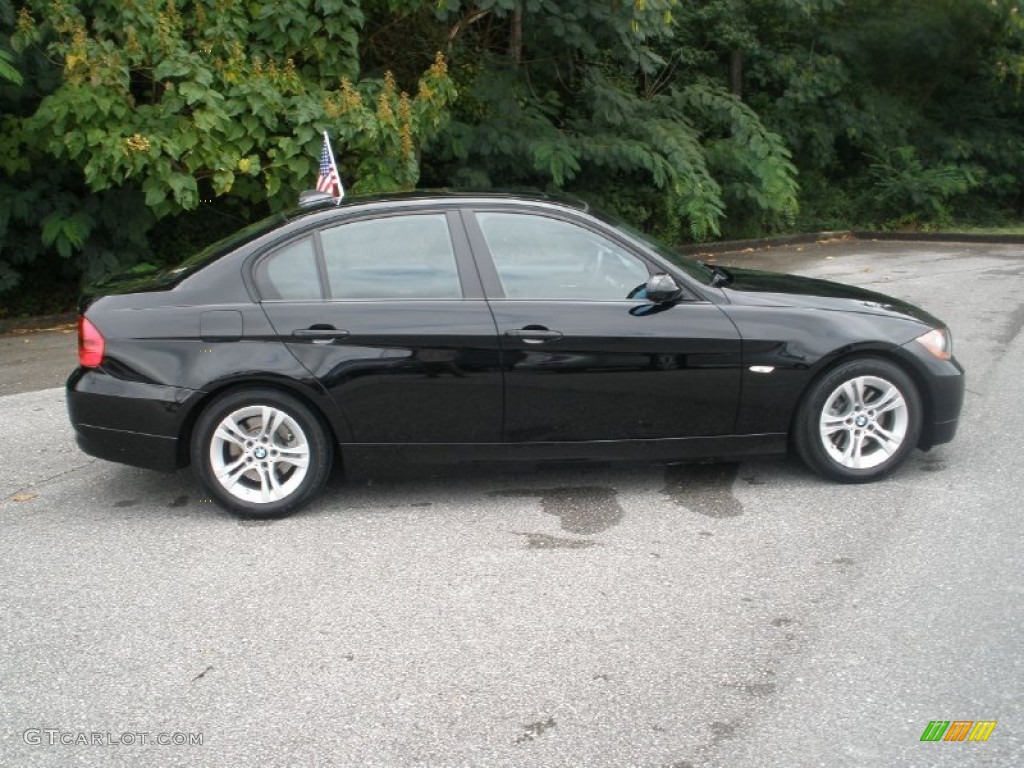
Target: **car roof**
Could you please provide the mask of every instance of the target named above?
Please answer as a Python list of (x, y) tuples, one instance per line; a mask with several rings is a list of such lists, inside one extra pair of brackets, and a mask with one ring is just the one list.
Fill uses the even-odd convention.
[(359, 208), (387, 208), (419, 203), (425, 204), (438, 203), (452, 204), (537, 203), (572, 209), (585, 213), (593, 211), (585, 200), (562, 194), (555, 195), (536, 190), (523, 190), (481, 191), (442, 189), (428, 189), (404, 192), (358, 196), (348, 196), (337, 202), (328, 196), (310, 200), (302, 205), (283, 212), (288, 221), (301, 218), (310, 213), (331, 210), (343, 211)]

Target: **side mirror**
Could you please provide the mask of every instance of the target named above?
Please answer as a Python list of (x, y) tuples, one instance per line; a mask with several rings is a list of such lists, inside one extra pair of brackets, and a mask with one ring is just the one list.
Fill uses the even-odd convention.
[(662, 273), (654, 275), (650, 277), (647, 283), (645, 291), (647, 300), (654, 303), (664, 303), (672, 301), (678, 298), (682, 292), (681, 288), (674, 278), (670, 275)]

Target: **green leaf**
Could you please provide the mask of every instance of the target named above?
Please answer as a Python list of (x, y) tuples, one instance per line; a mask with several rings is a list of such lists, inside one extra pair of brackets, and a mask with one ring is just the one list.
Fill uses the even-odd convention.
[(218, 169), (213, 175), (212, 181), (215, 194), (222, 195), (230, 192), (235, 177), (233, 171), (226, 169)]
[(174, 197), (175, 202), (184, 209), (188, 210), (194, 208), (198, 205), (199, 200), (197, 183), (195, 178), (191, 176), (179, 173), (175, 173), (168, 178), (168, 185)]
[(210, 91), (206, 88), (192, 82), (183, 82), (179, 84), (177, 89), (184, 99), (186, 104), (191, 105), (201, 101), (205, 102), (208, 99)]
[(168, 192), (168, 187), (161, 181), (155, 177), (151, 177), (146, 179), (143, 184), (143, 188), (145, 195), (145, 204), (151, 208), (156, 208), (165, 202)]
[(159, 81), (174, 78), (181, 78), (191, 74), (195, 68), (193, 64), (186, 59), (172, 58), (165, 58), (156, 65), (152, 75), (153, 79)]
[(46, 245), (54, 245), (61, 257), (66, 259), (70, 258), (74, 250), (81, 248), (91, 232), (94, 222), (90, 216), (80, 211), (70, 214), (57, 210), (45, 217), (42, 222), (42, 242)]
[(0, 80), (5, 80), (15, 85), (20, 86), (24, 84), (24, 79), (19, 71), (12, 64), (13, 59), (7, 51), (0, 50)]

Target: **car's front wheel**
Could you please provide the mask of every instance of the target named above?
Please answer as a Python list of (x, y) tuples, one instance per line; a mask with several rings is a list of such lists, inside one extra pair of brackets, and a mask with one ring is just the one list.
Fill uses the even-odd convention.
[(855, 359), (839, 365), (813, 384), (803, 401), (796, 421), (794, 437), (798, 452), (809, 466), (823, 476), (846, 483), (869, 482), (887, 476), (903, 463), (918, 443), (922, 421), (922, 400), (912, 379), (898, 366), (880, 359)]
[(296, 398), (276, 390), (263, 388), (231, 392), (213, 401), (199, 417), (194, 431), (191, 449), (193, 466), (204, 484), (221, 505), (243, 516), (267, 518), (284, 516), (295, 511), (321, 489), (330, 473), (332, 458), (332, 445), (324, 427), (314, 413)]

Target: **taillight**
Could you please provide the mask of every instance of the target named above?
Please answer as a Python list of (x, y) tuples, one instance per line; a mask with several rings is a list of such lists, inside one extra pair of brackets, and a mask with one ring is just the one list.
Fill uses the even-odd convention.
[(84, 367), (97, 367), (101, 364), (105, 350), (105, 341), (99, 330), (83, 315), (79, 315), (78, 320), (78, 354), (80, 365)]

